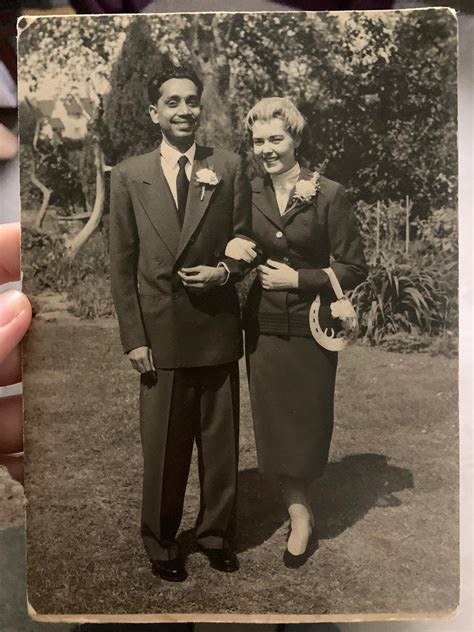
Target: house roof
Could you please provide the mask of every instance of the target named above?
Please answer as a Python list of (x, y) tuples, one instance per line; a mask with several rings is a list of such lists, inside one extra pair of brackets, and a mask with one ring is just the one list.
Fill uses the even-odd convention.
[(81, 106), (78, 102), (75, 97), (70, 97), (67, 99), (65, 99), (64, 104), (65, 109), (68, 115), (79, 115), (83, 113), (83, 110)]
[(82, 105), (89, 116), (92, 116), (94, 108), (93, 104), (91, 100), (87, 98), (81, 98), (80, 100), (82, 104)]
[(52, 118), (50, 121), (50, 123), (53, 129), (56, 131), (65, 129), (65, 127), (61, 119), (57, 118)]
[(41, 116), (45, 117), (50, 118), (55, 106), (55, 101), (53, 100), (44, 100), (40, 101), (37, 101), (36, 104), (35, 104)]

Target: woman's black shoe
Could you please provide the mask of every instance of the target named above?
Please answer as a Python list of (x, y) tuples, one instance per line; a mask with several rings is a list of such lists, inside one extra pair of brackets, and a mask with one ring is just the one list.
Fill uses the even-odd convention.
[(285, 549), (283, 556), (283, 560), (284, 564), (287, 568), (295, 569), (301, 567), (312, 555), (318, 548), (319, 545), (317, 537), (313, 531), (308, 542), (307, 547), (303, 554), (296, 555), (292, 554), (288, 549)]

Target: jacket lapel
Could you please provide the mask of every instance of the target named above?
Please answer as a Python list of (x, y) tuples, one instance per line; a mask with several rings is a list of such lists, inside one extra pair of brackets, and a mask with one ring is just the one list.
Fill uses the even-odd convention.
[[(284, 213), (282, 219), (284, 226), (286, 226), (297, 214), (306, 209), (317, 200), (318, 192), (311, 199), (304, 201), (292, 201), (295, 190), (294, 186), (290, 194), (287, 208)], [(311, 171), (302, 167), (298, 181), (305, 180), (310, 180), (313, 174)]]
[(160, 147), (154, 151), (150, 153), (150, 159), (143, 175), (142, 181), (137, 181), (138, 192), (144, 211), (157, 232), (172, 255), (175, 256), (178, 248), (180, 234), (180, 230), (176, 207), (173, 197), (165, 178), (161, 165), (160, 152)]
[(211, 187), (205, 187), (203, 195), (202, 187), (196, 183), (196, 173), (203, 168), (213, 169), (219, 177), (223, 176), (212, 166), (211, 159), (213, 152), (212, 148), (204, 147), (197, 145), (190, 182), (185, 214), (176, 254), (176, 260), (180, 257), (204, 216), (208, 208), (209, 203), (215, 190), (219, 185)]
[(252, 188), (253, 192), (253, 196), (252, 201), (256, 208), (271, 222), (278, 228), (283, 228), (283, 221), (278, 206), (273, 188), (269, 177), (259, 178), (253, 182)]

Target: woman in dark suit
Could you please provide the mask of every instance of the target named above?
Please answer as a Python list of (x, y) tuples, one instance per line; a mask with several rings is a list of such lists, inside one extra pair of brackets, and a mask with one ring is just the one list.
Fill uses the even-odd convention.
[(273, 97), (261, 100), (249, 112), (246, 122), (254, 154), (261, 162), (265, 175), (253, 181), (252, 229), (256, 245), (242, 239), (236, 239), (229, 243), (226, 254), (249, 262), (259, 255), (258, 275), (250, 291), (245, 310), (246, 356), (259, 466), (262, 472), (279, 476), (284, 499), (289, 513), (291, 528), (284, 556), (284, 563), (290, 567), (300, 566), (317, 544), (313, 531), (314, 524), (309, 491), (314, 481), (322, 475), (327, 461), (333, 427), (333, 411), (337, 358), (337, 352), (326, 350), (313, 339), (309, 323), (310, 307), (317, 294), (328, 304), (335, 299), (325, 268), (331, 267), (344, 290), (353, 288), (365, 278), (367, 272), (362, 243), (355, 219), (343, 187), (319, 174), (300, 167), (296, 155), (306, 121), (289, 99)]

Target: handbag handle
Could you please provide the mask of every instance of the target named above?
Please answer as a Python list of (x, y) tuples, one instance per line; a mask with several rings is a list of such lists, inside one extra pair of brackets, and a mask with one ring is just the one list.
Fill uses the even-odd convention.
[(345, 296), (343, 292), (340, 284), (335, 273), (334, 272), (331, 267), (327, 268), (323, 268), (323, 271), (328, 275), (333, 290), (335, 294), (337, 299), (339, 300)]

